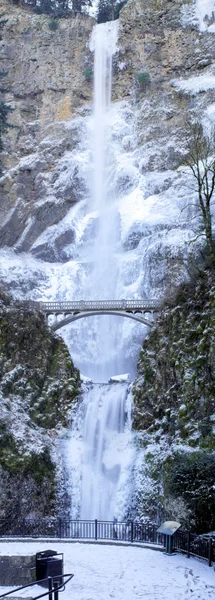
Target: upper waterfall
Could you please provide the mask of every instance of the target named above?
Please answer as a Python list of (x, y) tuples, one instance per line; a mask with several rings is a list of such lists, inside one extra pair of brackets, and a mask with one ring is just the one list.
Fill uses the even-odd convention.
[(105, 168), (107, 164), (106, 141), (107, 116), (111, 101), (112, 79), (112, 57), (117, 49), (118, 25), (118, 20), (97, 25), (94, 27), (89, 48), (94, 52), (94, 165), (93, 188), (93, 195), (92, 199), (95, 210), (100, 210), (105, 204), (107, 192), (106, 185), (106, 177)]
[[(89, 46), (94, 53), (94, 106), (92, 120), (91, 152), (92, 156), (92, 187), (88, 207), (89, 213), (94, 214), (95, 224), (94, 238), (88, 250), (88, 259), (91, 265), (91, 272), (86, 282), (84, 293), (85, 298), (96, 299), (115, 299), (118, 273), (115, 257), (116, 248), (119, 238), (119, 219), (116, 199), (111, 191), (110, 182), (114, 169), (114, 161), (112, 153), (112, 128), (110, 122), (111, 94), (112, 84), (112, 58), (117, 49), (118, 21), (95, 25)], [(119, 325), (114, 325), (116, 318), (104, 316), (94, 318), (92, 325), (95, 332), (99, 359), (102, 355), (103, 361), (99, 360), (99, 366), (92, 364), (92, 373), (86, 373), (96, 381), (107, 381), (111, 375), (117, 372), (115, 353), (116, 339), (112, 334), (113, 330), (118, 330)]]

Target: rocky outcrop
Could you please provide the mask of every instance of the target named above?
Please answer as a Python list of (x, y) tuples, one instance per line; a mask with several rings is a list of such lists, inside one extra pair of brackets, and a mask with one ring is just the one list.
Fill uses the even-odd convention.
[(0, 189), (1, 203), (1, 222), (6, 216), (6, 221), (1, 229), (0, 244), (8, 246), (18, 245), (19, 250), (29, 250), (34, 241), (45, 228), (58, 222), (83, 195), (85, 188), (78, 173), (73, 173), (64, 186), (59, 180), (59, 172), (56, 166), (62, 156), (67, 156), (77, 143), (77, 126), (67, 127), (68, 121), (91, 99), (92, 85), (85, 75), (92, 59), (88, 44), (90, 34), (95, 21), (91, 18), (78, 14), (70, 18), (58, 19), (56, 31), (50, 30), (50, 17), (34, 14), (24, 9), (10, 5), (6, 0), (1, 4), (0, 13), (2, 20), (0, 50), (1, 70), (4, 74), (0, 88), (1, 96), (13, 109), (10, 122), (13, 126), (8, 133), (3, 160), (7, 174), (1, 181)]
[[(90, 132), (86, 130), (86, 119), (91, 109), (93, 56), (89, 48), (90, 35), (95, 22), (92, 18), (82, 15), (58, 19), (56, 31), (50, 30), (50, 17), (34, 14), (25, 9), (10, 5), (8, 1), (4, 0), (1, 9), (3, 23), (0, 54), (5, 75), (1, 81), (1, 95), (15, 110), (9, 117), (13, 126), (5, 137), (5, 149), (4, 156), (5, 174), (0, 183), (1, 207), (0, 246), (14, 247), (19, 251), (28, 251), (47, 261), (65, 261), (67, 257), (64, 248), (75, 243), (75, 230), (68, 225), (66, 232), (54, 245), (48, 240), (40, 242), (40, 235), (49, 227), (57, 225), (77, 202), (90, 196), (90, 152), (85, 165), (77, 158), (82, 149), (81, 140), (90, 138)], [(143, 5), (141, 0), (129, 0), (120, 13), (118, 51), (115, 56), (113, 78), (113, 100), (118, 101), (126, 98), (135, 117), (135, 143), (140, 176), (146, 175), (145, 196), (165, 192), (172, 194), (171, 188), (182, 187), (183, 183), (175, 174), (185, 147), (183, 122), (188, 113), (196, 112), (200, 119), (213, 101), (213, 90), (206, 89), (199, 99), (195, 94), (183, 92), (174, 82), (177, 78), (212, 74), (215, 59), (214, 34), (209, 31), (199, 31), (197, 21), (186, 19), (186, 11), (192, 10), (193, 3), (180, 0), (146, 0)], [(168, 172), (163, 185), (149, 178), (155, 172)], [(126, 139), (127, 149), (134, 150), (134, 137), (132, 143)], [(139, 242), (141, 238), (138, 231), (132, 236)], [(75, 246), (70, 253), (71, 258), (75, 257)], [(123, 177), (120, 182), (120, 194), (123, 187)], [(132, 245), (128, 239), (126, 249)]]
[(56, 445), (57, 435), (68, 422), (70, 411), (80, 391), (80, 380), (78, 371), (74, 366), (67, 350), (62, 340), (53, 335), (46, 325), (42, 315), (30, 311), (23, 305), (14, 302), (1, 293), (0, 312), (0, 363), (1, 367), (0, 386), (1, 417), (0, 422), (0, 484), (1, 488), (0, 513), (1, 519), (12, 519), (28, 517), (37, 518), (58, 514), (58, 499), (57, 482), (60, 476), (59, 469), (56, 468)]
[(206, 32), (200, 34), (198, 24), (194, 19), (190, 26), (188, 20), (183, 21), (183, 15), (191, 6), (192, 2), (181, 0), (146, 0), (143, 5), (142, 0), (130, 0), (120, 12), (119, 51), (119, 58), (115, 94), (119, 96), (131, 94), (138, 73), (146, 72), (150, 75), (151, 89), (158, 92), (167, 89), (171, 90), (170, 79), (179, 75), (184, 76), (201, 71), (209, 65), (213, 64), (215, 60), (214, 39), (214, 34)]
[[(215, 455), (214, 451), (215, 389), (214, 354), (215, 286), (214, 273), (204, 271), (191, 283), (182, 285), (170, 304), (164, 307), (153, 330), (143, 344), (138, 365), (138, 376), (134, 384), (134, 429), (139, 432), (141, 443), (145, 448), (144, 468), (151, 483), (151, 500), (156, 487), (156, 493), (151, 505), (156, 503), (166, 509), (168, 515), (194, 527), (199, 531), (206, 531), (215, 527), (209, 498), (214, 502), (214, 471)], [(144, 490), (142, 498), (150, 512), (150, 484), (148, 495)]]
[(138, 377), (135, 384), (134, 397), (134, 428), (155, 433), (157, 437), (167, 435), (170, 442), (177, 439), (181, 443), (185, 442), (194, 447), (202, 447), (214, 449), (213, 420), (215, 413), (215, 386), (214, 355), (215, 351), (214, 340), (215, 304), (215, 283), (213, 277), (205, 272), (195, 283), (183, 284), (169, 307), (165, 307), (158, 318), (155, 328), (143, 343), (138, 366)]

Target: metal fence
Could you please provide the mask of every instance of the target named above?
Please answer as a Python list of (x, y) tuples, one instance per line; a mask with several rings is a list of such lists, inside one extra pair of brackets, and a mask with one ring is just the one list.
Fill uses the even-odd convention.
[(208, 560), (209, 567), (215, 561), (215, 539), (209, 536), (198, 535), (187, 531), (183, 531), (179, 529), (174, 535), (173, 542), (173, 546), (174, 550), (179, 551), (185, 553), (188, 557), (191, 555), (203, 558)]
[[(11, 520), (0, 520), (0, 538), (6, 537), (8, 538), (15, 537), (48, 538), (98, 540), (121, 541), (133, 543), (136, 542), (141, 543), (156, 544), (166, 547), (166, 536), (157, 532), (158, 526), (152, 523), (134, 520), (130, 520), (123, 522), (116, 521), (82, 520), (77, 520), (51, 519), (45, 518), (38, 520), (21, 519)], [(215, 560), (215, 539), (209, 536), (198, 535), (190, 532), (179, 529), (173, 536), (172, 545), (173, 550), (185, 553), (188, 557), (191, 555), (207, 559), (210, 566)]]

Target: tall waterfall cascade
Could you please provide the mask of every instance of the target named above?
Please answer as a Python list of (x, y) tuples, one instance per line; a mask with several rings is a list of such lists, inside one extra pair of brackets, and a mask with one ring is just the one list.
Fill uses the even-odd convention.
[[(129, 381), (113, 378), (113, 382), (88, 384), (81, 403), (74, 417), (72, 431), (66, 449), (69, 493), (71, 497), (71, 514), (73, 518), (110, 520), (114, 518), (122, 518), (126, 512), (128, 501), (128, 484), (133, 452), (131, 440), (131, 393), (129, 393)], [(112, 299), (116, 297), (117, 270), (114, 253), (117, 242), (118, 214), (114, 197), (110, 192), (109, 181), (113, 169), (110, 140), (109, 113), (111, 102), (112, 72), (112, 58), (117, 49), (117, 37), (118, 21), (94, 26), (90, 48), (94, 53), (94, 109), (92, 133), (93, 176), (92, 183), (91, 209), (96, 215), (96, 230), (90, 257), (92, 270), (84, 291), (85, 296), (92, 298)], [(98, 381), (106, 381), (119, 370), (119, 365), (108, 359), (116, 350), (118, 323), (117, 317), (103, 316), (95, 320), (102, 346), (98, 346), (98, 357), (102, 351), (103, 365), (99, 359), (99, 368), (92, 364), (92, 377)]]

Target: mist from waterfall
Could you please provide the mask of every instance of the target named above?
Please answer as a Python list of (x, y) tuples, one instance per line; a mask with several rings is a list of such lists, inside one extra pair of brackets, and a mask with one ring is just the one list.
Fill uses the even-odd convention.
[[(96, 383), (86, 385), (83, 399), (74, 417), (72, 434), (69, 445), (70, 449), (67, 459), (68, 469), (72, 475), (69, 485), (72, 505), (71, 513), (73, 518), (92, 519), (96, 518), (110, 520), (115, 517), (122, 518), (126, 511), (128, 500), (125, 489), (129, 478), (132, 452), (131, 439), (131, 394), (129, 394), (129, 380), (123, 379), (119, 382), (115, 379), (112, 383)], [(112, 72), (112, 58), (117, 49), (117, 39), (118, 21), (94, 26), (90, 47), (94, 54), (94, 109), (92, 135), (93, 172), (91, 201), (88, 212), (94, 214), (96, 226), (94, 240), (90, 247), (88, 256), (91, 266), (91, 272), (84, 290), (84, 297), (100, 300), (116, 298), (117, 276), (118, 278), (115, 256), (119, 233), (119, 220), (116, 199), (110, 193), (110, 180), (113, 175), (114, 166), (111, 150), (111, 137), (113, 133), (109, 123), (109, 112), (111, 104)], [(120, 319), (112, 316), (93, 317), (93, 328), (96, 333), (98, 364), (92, 364), (90, 374), (94, 382), (108, 382), (110, 376), (118, 374), (120, 367), (116, 359), (116, 345)]]

